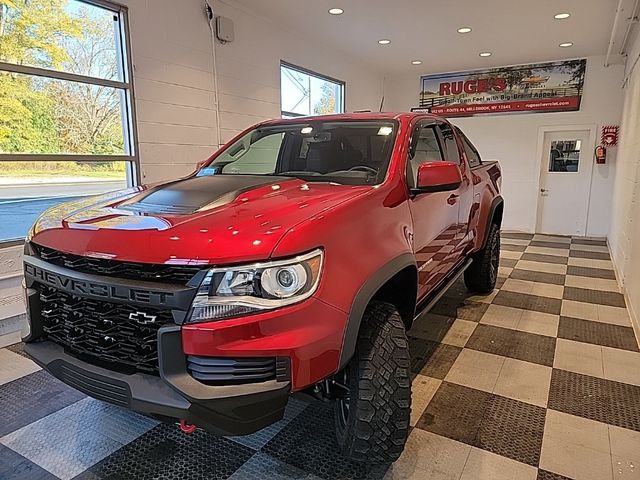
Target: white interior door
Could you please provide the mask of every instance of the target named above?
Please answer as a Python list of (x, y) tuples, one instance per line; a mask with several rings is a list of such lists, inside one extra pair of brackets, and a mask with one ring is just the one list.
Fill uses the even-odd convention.
[(537, 232), (552, 234), (584, 236), (586, 232), (590, 187), (592, 170), (592, 149), (590, 145), (590, 130), (578, 131), (547, 132), (544, 136), (543, 158), (541, 164), (540, 183), (537, 225)]

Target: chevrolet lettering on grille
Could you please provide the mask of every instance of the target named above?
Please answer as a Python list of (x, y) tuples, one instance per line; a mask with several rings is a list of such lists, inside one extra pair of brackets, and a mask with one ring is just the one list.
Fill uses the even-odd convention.
[(160, 305), (167, 304), (174, 294), (170, 292), (166, 292), (132, 288), (119, 285), (108, 285), (90, 281), (71, 278), (54, 272), (48, 271), (25, 262), (25, 274), (42, 283), (79, 295), (87, 295), (123, 301), (131, 301), (139, 303), (144, 303)]

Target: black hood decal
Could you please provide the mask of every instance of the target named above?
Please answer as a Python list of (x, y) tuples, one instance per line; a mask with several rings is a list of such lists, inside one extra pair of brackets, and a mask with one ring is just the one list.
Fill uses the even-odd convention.
[(291, 179), (287, 177), (257, 175), (215, 175), (211, 176), (192, 177), (161, 185), (152, 188), (123, 202), (118, 208), (144, 213), (157, 214), (191, 214), (204, 207), (220, 205), (227, 203), (235, 199), (239, 194), (260, 186)]

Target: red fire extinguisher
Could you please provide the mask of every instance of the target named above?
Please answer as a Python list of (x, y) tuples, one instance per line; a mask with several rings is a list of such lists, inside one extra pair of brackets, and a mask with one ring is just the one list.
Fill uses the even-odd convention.
[(602, 145), (600, 145), (596, 147), (595, 151), (595, 155), (596, 163), (599, 164), (605, 164), (606, 162), (606, 147)]

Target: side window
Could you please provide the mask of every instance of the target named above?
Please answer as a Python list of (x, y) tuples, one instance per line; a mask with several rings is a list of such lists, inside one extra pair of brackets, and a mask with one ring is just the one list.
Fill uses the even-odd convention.
[(460, 154), (453, 130), (451, 126), (447, 124), (440, 124), (439, 127), (441, 135), (444, 141), (445, 156), (445, 160), (460, 163), (461, 161)]
[(482, 163), (481, 159), (479, 154), (475, 148), (465, 135), (458, 131), (460, 135), (462, 141), (466, 156), (468, 160), (470, 168), (473, 168), (481, 165)]
[(414, 140), (415, 146), (412, 150), (407, 166), (407, 178), (410, 188), (414, 188), (417, 180), (417, 173), (419, 165), (426, 162), (434, 162), (443, 161), (444, 158), (437, 134), (435, 125), (429, 125), (419, 129), (417, 133), (418, 137)]
[(426, 162), (430, 162), (443, 161), (443, 157), (435, 129), (435, 126), (431, 125), (420, 129), (418, 133), (418, 137), (411, 161), (416, 164), (420, 164)]

